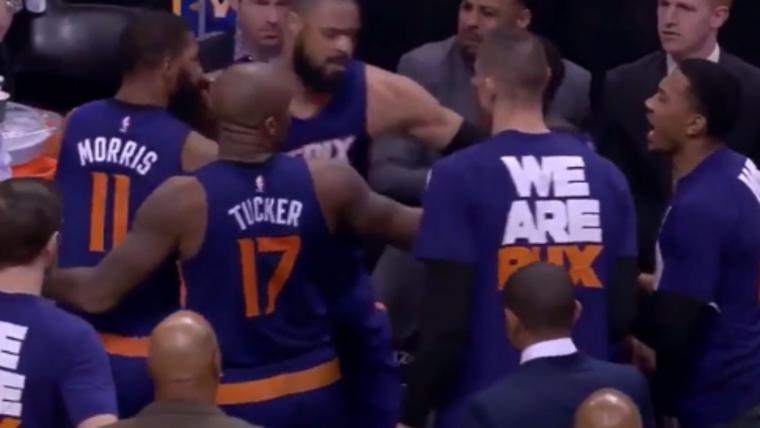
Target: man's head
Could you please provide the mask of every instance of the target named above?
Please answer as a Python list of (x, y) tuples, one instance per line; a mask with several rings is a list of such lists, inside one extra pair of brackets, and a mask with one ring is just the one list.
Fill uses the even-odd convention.
[(658, 32), (663, 50), (670, 54), (679, 61), (693, 56), (708, 57), (716, 42), (718, 31), (728, 19), (732, 0), (658, 0)]
[(167, 98), (175, 102), (200, 101), (197, 86), (202, 77), (202, 70), (199, 62), (197, 42), (182, 18), (164, 11), (145, 11), (136, 16), (122, 33), (119, 45), (119, 53), (124, 79), (137, 78), (149, 80), (164, 91)]
[(701, 59), (688, 59), (679, 64), (679, 68), (662, 80), (656, 93), (645, 102), (648, 119), (652, 128), (647, 137), (650, 149), (668, 153), (678, 152), (695, 140), (699, 141), (706, 140), (717, 142), (724, 140), (733, 128), (738, 116), (741, 103), (741, 93), (739, 81), (732, 73), (720, 65)]
[(462, 0), (459, 9), (457, 41), (463, 49), (466, 56), (474, 60), (479, 46), (488, 32), (503, 26), (527, 29), (531, 21), (531, 11), (533, 0)]
[(564, 268), (549, 263), (534, 263), (518, 270), (509, 278), (503, 291), (503, 302), (505, 306), (506, 321), (508, 338), (516, 349), (521, 350), (538, 341), (569, 337), (574, 323), (580, 315), (581, 308), (574, 296), (574, 288), (569, 275)]
[(546, 57), (550, 72), (550, 77), (544, 92), (543, 103), (544, 112), (546, 112), (553, 101), (565, 75), (565, 65), (562, 56), (555, 44), (545, 38), (540, 38), (545, 50)]
[(631, 399), (621, 392), (611, 389), (603, 389), (595, 392), (584, 401), (578, 408), (575, 415), (574, 428), (642, 428), (641, 416), (636, 406)]
[(506, 102), (513, 107), (532, 108), (541, 108), (545, 89), (550, 79), (550, 73), (544, 47), (540, 40), (526, 30), (518, 29), (497, 29), (488, 34), (478, 51), (473, 82), (476, 87), (479, 103), (484, 111), (491, 114), (498, 101)]
[(340, 82), (355, 51), (358, 32), (360, 28), (360, 16), (359, 7), (355, 0), (296, 0), (296, 7), (289, 20), (289, 42), (292, 52), (293, 69), (305, 86), (316, 92), (332, 92)]
[(150, 340), (150, 348), (147, 362), (148, 369), (155, 386), (156, 400), (196, 399), (213, 403), (221, 376), (221, 353), (213, 329), (203, 317), (191, 311), (181, 311), (167, 317), (153, 330)]
[(263, 145), (266, 151), (275, 152), (284, 140), (289, 122), (289, 105), (292, 94), (279, 68), (273, 64), (259, 63), (235, 64), (224, 71), (212, 84), (210, 96), (212, 109), (218, 122), (218, 130), (220, 149), (223, 153), (226, 144), (239, 144)]
[(291, 0), (238, 0), (235, 4), (237, 11), (237, 23), (242, 33), (245, 44), (256, 51), (267, 55), (279, 53), (282, 48), (286, 18), (291, 6)]
[(36, 179), (11, 179), (0, 183), (0, 244), (0, 272), (8, 268), (27, 267), (44, 270), (52, 266), (55, 260), (58, 232), (61, 222), (61, 210), (59, 198), (49, 183)]

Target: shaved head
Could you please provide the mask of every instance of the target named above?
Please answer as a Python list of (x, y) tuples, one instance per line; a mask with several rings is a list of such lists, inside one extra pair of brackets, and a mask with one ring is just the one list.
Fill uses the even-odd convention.
[(476, 73), (481, 79), (493, 79), (501, 96), (524, 101), (541, 103), (544, 91), (549, 80), (549, 68), (544, 46), (538, 38), (527, 31), (517, 28), (505, 28), (492, 31), (487, 35), (478, 52), (476, 64)]
[(220, 352), (215, 334), (209, 323), (199, 314), (189, 311), (179, 311), (166, 318), (153, 331), (150, 340), (150, 349), (148, 359), (148, 368), (156, 389), (156, 398), (171, 399), (180, 399), (191, 393), (213, 399), (220, 376)]
[(610, 389), (603, 389), (595, 392), (582, 403), (576, 411), (574, 428), (641, 428), (642, 424), (641, 417), (637, 407), (628, 396), (616, 390)]

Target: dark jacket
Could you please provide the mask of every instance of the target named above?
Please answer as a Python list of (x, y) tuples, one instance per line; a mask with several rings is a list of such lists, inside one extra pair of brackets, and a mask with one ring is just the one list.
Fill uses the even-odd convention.
[(195, 428), (256, 428), (242, 420), (226, 416), (218, 407), (206, 404), (183, 402), (157, 402), (151, 404), (133, 418), (123, 420), (108, 426), (110, 428), (167, 428), (172, 427)]

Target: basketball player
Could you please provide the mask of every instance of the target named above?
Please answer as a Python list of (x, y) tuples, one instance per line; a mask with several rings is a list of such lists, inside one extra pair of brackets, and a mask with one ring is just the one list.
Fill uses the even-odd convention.
[[(572, 334), (579, 349), (601, 359), (608, 359), (608, 342), (619, 340), (629, 329), (635, 315), (636, 273), (635, 219), (626, 182), (619, 171), (572, 135), (549, 132), (542, 113), (542, 97), (549, 78), (546, 56), (541, 41), (524, 30), (496, 30), (487, 37), (479, 51), (474, 73), (481, 107), (492, 115), (494, 138), (441, 160), (433, 168), (423, 200), (424, 214), (413, 252), (427, 264), (428, 273), (421, 325), (421, 341), (404, 404), (402, 423), (414, 427), (423, 426), (431, 409), (436, 408), (436, 427), (459, 427), (462, 400), (488, 386), (517, 366), (520, 355), (504, 341), (504, 322), (498, 294), (511, 275), (522, 266), (540, 260), (568, 267), (584, 311)], [(611, 316), (608, 324), (608, 301)]]
[[(119, 54), (123, 62), (123, 81), (115, 97), (86, 104), (76, 109), (67, 119), (62, 140), (55, 183), (62, 196), (64, 220), (61, 235), (60, 267), (94, 266), (104, 257), (107, 251), (121, 241), (129, 229), (137, 209), (151, 192), (169, 177), (193, 170), (214, 158), (217, 149), (215, 143), (204, 138), (171, 116), (165, 109), (174, 95), (187, 91), (201, 75), (197, 45), (182, 19), (167, 12), (147, 12), (138, 16), (126, 29), (122, 36)], [(159, 269), (117, 307), (105, 314), (85, 317), (97, 329), (111, 358), (122, 417), (132, 416), (151, 400), (151, 386), (145, 371), (143, 358), (147, 355), (147, 337), (158, 322), (179, 308), (179, 280), (175, 261), (168, 259)]]
[(60, 309), (39, 296), (46, 272), (54, 263), (61, 220), (59, 202), (50, 185), (43, 181), (32, 179), (11, 179), (0, 184), (0, 298), (0, 428), (32, 427), (64, 427), (95, 428), (116, 422), (116, 397), (107, 358), (93, 328), (82, 320)]
[(282, 150), (309, 158), (339, 159), (350, 163), (366, 178), (369, 166), (369, 142), (380, 136), (393, 134), (407, 136), (449, 152), (485, 139), (486, 135), (466, 122), (454, 112), (441, 106), (436, 99), (411, 79), (353, 60), (356, 38), (360, 25), (359, 7), (355, 0), (297, 0), (290, 16), (285, 42), (283, 61), (292, 72), (296, 91), (290, 110), (292, 119), (287, 138)]
[[(347, 296), (358, 306), (353, 296), (359, 264), (345, 264), (345, 253), (352, 251), (341, 231), (350, 230), (363, 237), (373, 236), (406, 248), (413, 240), (421, 211), (407, 208), (374, 193), (350, 166), (340, 161), (309, 161), (275, 153), (285, 134), (290, 93), (277, 68), (266, 64), (238, 64), (225, 71), (212, 87), (211, 100), (220, 121), (220, 161), (204, 167), (192, 176), (168, 179), (144, 204), (126, 238), (96, 268), (61, 271), (51, 285), (61, 299), (93, 312), (109, 310), (172, 254), (180, 254), (187, 291), (187, 306), (209, 319), (220, 338), (225, 376), (218, 399), (230, 414), (267, 427), (322, 426), (379, 426), (376, 420), (388, 421), (388, 415), (365, 414), (363, 419), (346, 421), (346, 401), (332, 339), (333, 308), (342, 305)], [(369, 297), (354, 311), (365, 315), (374, 303)], [(389, 355), (388, 336), (383, 347)]]
[(752, 161), (724, 147), (723, 143), (736, 122), (741, 104), (740, 84), (732, 73), (718, 65), (702, 59), (689, 59), (680, 63), (675, 71), (663, 79), (656, 94), (645, 101), (652, 130), (648, 133), (649, 149), (670, 155), (675, 186), (672, 199), (661, 226), (657, 247), (658, 261), (654, 286), (656, 290), (645, 305), (640, 318), (645, 328), (636, 334), (656, 351), (657, 369), (655, 383), (670, 402), (662, 403), (669, 415), (677, 416), (681, 426), (702, 428), (726, 425), (760, 403), (760, 305), (758, 295), (760, 268), (760, 173)]

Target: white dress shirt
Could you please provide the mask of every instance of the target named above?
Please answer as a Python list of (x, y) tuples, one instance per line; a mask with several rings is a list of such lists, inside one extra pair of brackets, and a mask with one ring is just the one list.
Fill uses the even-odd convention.
[(520, 364), (524, 364), (530, 361), (541, 358), (566, 356), (578, 352), (578, 351), (571, 338), (562, 338), (547, 341), (539, 342), (532, 345), (523, 350), (521, 354)]
[[(720, 60), (720, 48), (718, 44), (716, 44), (712, 52), (706, 59), (709, 61), (716, 63)], [(675, 59), (673, 59), (671, 55), (668, 54), (666, 57), (667, 71), (668, 74), (672, 73), (672, 72), (677, 66)]]

